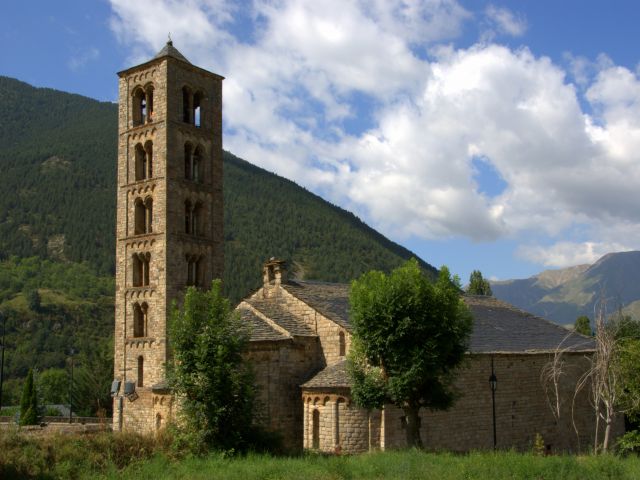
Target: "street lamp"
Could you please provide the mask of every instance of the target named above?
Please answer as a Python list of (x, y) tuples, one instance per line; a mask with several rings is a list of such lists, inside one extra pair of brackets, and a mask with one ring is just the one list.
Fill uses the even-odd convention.
[(0, 356), (0, 411), (2, 407), (3, 378), (4, 363), (5, 343), (5, 336), (6, 322), (6, 318), (2, 312), (0, 312), (0, 317), (2, 320), (2, 339), (1, 346), (2, 350)]
[(491, 374), (489, 378), (489, 381), (492, 394), (492, 405), (493, 427), (493, 439), (494, 451), (497, 447), (496, 421), (495, 395), (497, 388), (497, 378), (495, 374), (494, 367), (494, 360), (491, 356)]
[(75, 352), (74, 348), (70, 348), (70, 355), (71, 371), (69, 387), (69, 422), (71, 425), (72, 421), (72, 396), (73, 382), (74, 360), (73, 356)]

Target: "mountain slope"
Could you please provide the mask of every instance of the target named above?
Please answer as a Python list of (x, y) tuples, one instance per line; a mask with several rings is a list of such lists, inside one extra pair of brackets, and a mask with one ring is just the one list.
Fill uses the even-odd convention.
[(640, 309), (636, 302), (640, 302), (640, 283), (637, 276), (640, 271), (640, 251), (608, 253), (592, 265), (582, 265), (565, 269), (543, 272), (527, 279), (492, 282), (492, 288), (494, 295), (523, 309), (561, 323), (573, 323), (578, 316), (587, 314), (591, 319), (599, 306), (604, 300), (608, 314), (621, 307), (626, 307), (630, 314)]
[[(88, 262), (104, 274), (113, 273), (114, 256), (117, 105), (48, 89), (35, 88), (11, 78), (0, 77), (0, 164), (3, 174), (0, 186), (0, 259), (15, 255)], [(332, 205), (295, 184), (225, 152), (224, 159), (225, 245), (225, 287), (229, 296), (237, 300), (259, 285), (261, 262), (274, 255), (290, 261), (298, 275), (311, 279), (330, 281), (347, 281), (370, 269), (390, 270), (414, 254), (384, 237), (348, 212)], [(434, 274), (435, 268), (422, 261), (424, 269)]]

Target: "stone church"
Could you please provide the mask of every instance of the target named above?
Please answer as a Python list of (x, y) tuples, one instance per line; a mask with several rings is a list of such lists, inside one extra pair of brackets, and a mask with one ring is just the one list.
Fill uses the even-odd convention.
[[(168, 359), (167, 320), (170, 305), (190, 285), (207, 287), (213, 278), (222, 277), (223, 259), (222, 146), (222, 77), (191, 64), (170, 42), (152, 59), (119, 73), (119, 102), (116, 273), (114, 404), (113, 430), (158, 431), (174, 416), (176, 405), (165, 381), (165, 365)], [(379, 411), (366, 412), (352, 404), (345, 359), (352, 339), (348, 311), (348, 285), (288, 280), (285, 262), (273, 259), (264, 263), (262, 287), (237, 305), (239, 313), (252, 332), (248, 356), (254, 366), (258, 390), (257, 421), (281, 435), (286, 448), (349, 453), (405, 446), (403, 411), (389, 404)], [(594, 346), (591, 340), (492, 298), (468, 296), (464, 299), (474, 315), (474, 326), (468, 357), (456, 380), (462, 396), (451, 410), (444, 412), (422, 411), (422, 439), (427, 448), (461, 451), (486, 448), (530, 448), (537, 433), (543, 436), (547, 450), (578, 450), (593, 442), (594, 414), (585, 391), (573, 401), (574, 384), (585, 370)], [(564, 372), (560, 386), (561, 414), (555, 416), (548, 403), (552, 400), (541, 379), (541, 372), (560, 345), (564, 351)]]

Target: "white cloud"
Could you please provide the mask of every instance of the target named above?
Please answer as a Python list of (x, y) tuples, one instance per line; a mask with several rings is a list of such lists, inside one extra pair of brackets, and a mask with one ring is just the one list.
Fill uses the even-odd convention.
[[(178, 48), (195, 63), (225, 75), (225, 147), (241, 157), (294, 180), (353, 211), (396, 240), (408, 235), (432, 238), (463, 236), (482, 242), (504, 237), (528, 238), (533, 232), (547, 247), (528, 244), (519, 251), (525, 257), (548, 266), (560, 266), (604, 253), (605, 248), (640, 247), (640, 208), (640, 85), (637, 73), (614, 65), (605, 55), (593, 62), (576, 58), (574, 78), (579, 78), (579, 90), (567, 80), (568, 72), (545, 57), (537, 57), (526, 49), (514, 50), (487, 42), (463, 50), (437, 43), (457, 35), (470, 14), (454, 1), (391, 1), (329, 0), (322, 2), (256, 0), (244, 17), (254, 19), (248, 38), (237, 38), (231, 26), (237, 13), (235, 4), (203, 0), (130, 2), (111, 0), (114, 16), (111, 24), (119, 39), (145, 60), (163, 45), (169, 29)], [(474, 156), (482, 156), (507, 184), (501, 195), (490, 198), (478, 191), (472, 161)], [(504, 34), (521, 35), (526, 30), (526, 21), (504, 9), (490, 7), (487, 13)], [(567, 240), (568, 233), (580, 229), (584, 238)], [(364, 126), (352, 130), (344, 125), (362, 120)], [(418, 50), (427, 49), (432, 60), (425, 60)], [(592, 107), (588, 114), (582, 110), (581, 103)], [(579, 61), (588, 72), (581, 75)]]
[(100, 50), (94, 47), (90, 47), (81, 51), (80, 51), (75, 54), (68, 60), (67, 64), (69, 68), (73, 71), (77, 71), (84, 67), (87, 63), (98, 60), (100, 56)]
[(522, 257), (528, 260), (546, 266), (544, 267), (561, 268), (583, 264), (592, 264), (606, 254), (615, 251), (625, 251), (630, 249), (621, 244), (615, 243), (604, 243), (584, 242), (580, 243), (572, 242), (559, 242), (549, 247), (537, 246), (524, 246), (520, 248), (518, 254)]
[(488, 19), (498, 33), (505, 34), (516, 37), (522, 36), (526, 31), (527, 27), (527, 23), (523, 16), (515, 14), (507, 8), (497, 7), (493, 5), (489, 5), (485, 10), (485, 13)]

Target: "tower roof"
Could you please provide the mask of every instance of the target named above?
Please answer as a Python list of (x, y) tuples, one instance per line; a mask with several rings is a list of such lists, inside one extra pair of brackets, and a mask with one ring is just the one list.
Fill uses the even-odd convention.
[(152, 59), (156, 59), (167, 56), (172, 57), (185, 62), (190, 63), (184, 55), (175, 48), (173, 44), (172, 40), (168, 40), (166, 44)]

